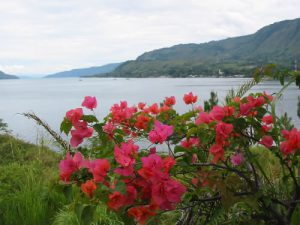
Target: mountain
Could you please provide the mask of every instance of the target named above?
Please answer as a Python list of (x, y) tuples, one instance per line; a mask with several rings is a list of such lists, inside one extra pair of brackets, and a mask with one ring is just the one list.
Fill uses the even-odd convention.
[(94, 67), (87, 68), (75, 69), (68, 71), (61, 72), (45, 76), (45, 78), (57, 78), (76, 77), (90, 76), (94, 75), (105, 74), (114, 71), (116, 67), (117, 67), (122, 64), (120, 63), (114, 63), (110, 64), (107, 64), (102, 66)]
[(17, 76), (5, 74), (4, 72), (0, 71), (0, 79), (19, 79)]
[(263, 64), (271, 63), (275, 63), (282, 66), (291, 68), (296, 60), (300, 63), (300, 18), (297, 19), (281, 21), (264, 27), (253, 34), (216, 41), (212, 41), (207, 43), (195, 44), (181, 44), (166, 48), (159, 49), (144, 53), (135, 60), (126, 62), (119, 66), (110, 76), (134, 77), (160, 76), (164, 75), (176, 77), (180, 76), (197, 75), (206, 75), (217, 74), (220, 68), (226, 75), (233, 74), (249, 74), (254, 68)]

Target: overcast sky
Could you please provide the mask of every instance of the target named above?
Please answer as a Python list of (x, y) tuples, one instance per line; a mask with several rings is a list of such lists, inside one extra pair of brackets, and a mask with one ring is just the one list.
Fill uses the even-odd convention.
[(20, 75), (45, 74), (76, 68), (102, 65), (107, 63), (118, 62), (134, 59), (144, 52), (181, 43), (199, 43), (252, 33), (264, 26), (277, 21), (300, 17), (300, 0), (153, 0), (0, 0), (0, 70), (12, 74)]

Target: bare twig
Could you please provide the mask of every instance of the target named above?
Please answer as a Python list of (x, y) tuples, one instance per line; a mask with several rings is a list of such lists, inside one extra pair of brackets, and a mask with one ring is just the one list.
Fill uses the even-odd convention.
[(60, 144), (60, 145), (65, 151), (69, 151), (71, 148), (71, 146), (58, 134), (52, 129), (50, 127), (46, 122), (41, 120), (38, 116), (33, 113), (25, 113), (21, 114), (23, 115), (29, 119), (30, 119), (34, 120), (37, 124), (41, 126), (54, 138), (56, 142)]

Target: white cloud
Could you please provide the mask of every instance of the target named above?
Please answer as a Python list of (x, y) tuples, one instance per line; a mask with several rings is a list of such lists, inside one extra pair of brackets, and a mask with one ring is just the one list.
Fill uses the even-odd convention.
[(0, 65), (0, 71), (4, 71), (9, 74), (13, 74), (22, 73), (25, 67), (22, 65)]
[[(198, 43), (252, 33), (263, 26), (281, 20), (299, 17), (300, 0), (262, 0), (258, 1), (248, 0), (212, 0), (208, 1), (202, 0), (72, 0), (11, 0), (0, 2), (0, 64), (5, 72), (20, 74), (45, 74), (62, 70), (122, 61), (135, 58), (146, 51), (181, 43)], [(14, 68), (14, 65), (23, 65), (23, 68)]]

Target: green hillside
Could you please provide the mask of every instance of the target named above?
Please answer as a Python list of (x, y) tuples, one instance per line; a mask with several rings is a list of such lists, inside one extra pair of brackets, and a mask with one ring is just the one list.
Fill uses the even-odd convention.
[(241, 74), (249, 74), (254, 68), (263, 64), (271, 63), (275, 63), (282, 66), (291, 68), (296, 60), (300, 63), (300, 19), (295, 19), (278, 22), (264, 27), (253, 34), (239, 37), (230, 38), (218, 41), (212, 41), (207, 43), (197, 44), (182, 44), (167, 48), (164, 48), (145, 53), (140, 56), (134, 61), (128, 61), (117, 68), (114, 72), (109, 75), (114, 76), (135, 77), (158, 76), (166, 75), (176, 77), (180, 76), (195, 75), (208, 75), (217, 74), (220, 68), (226, 75)]
[(5, 74), (4, 72), (0, 71), (0, 79), (18, 79), (18, 77), (17, 76)]
[(69, 71), (65, 71), (49, 75), (45, 76), (45, 78), (57, 78), (76, 77), (82, 77), (96, 75), (100, 75), (114, 71), (116, 67), (117, 67), (122, 64), (120, 63), (110, 63), (112, 64), (101, 65), (103, 66), (91, 67), (87, 68), (75, 69)]

